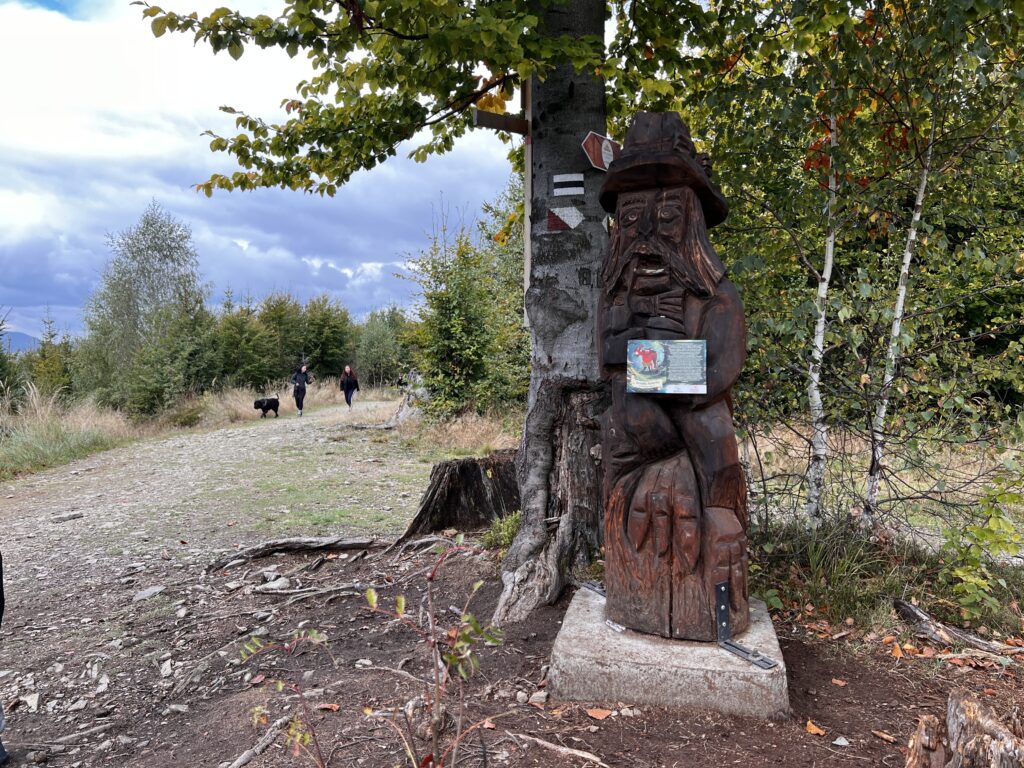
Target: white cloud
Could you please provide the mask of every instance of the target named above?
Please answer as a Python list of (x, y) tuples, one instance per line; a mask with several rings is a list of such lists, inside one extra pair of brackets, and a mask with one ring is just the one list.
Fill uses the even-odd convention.
[[(224, 53), (214, 56), (204, 44), (193, 45), (191, 36), (169, 34), (155, 40), (138, 7), (123, 0), (76, 0), (67, 14), (15, 2), (0, 0), (0, 211), (0, 310), (12, 308), (11, 321), (30, 333), (38, 329), (42, 306), (56, 307), (59, 323), (78, 330), (75, 312), (96, 285), (109, 254), (105, 235), (131, 227), (153, 198), (192, 227), (204, 277), (217, 296), (230, 286), (238, 297), (288, 289), (303, 299), (325, 290), (345, 303), (358, 316), (389, 302), (405, 304), (414, 286), (393, 277), (405, 257), (423, 247), (440, 205), (472, 219), (482, 200), (494, 198), (508, 179), (507, 149), (491, 134), (480, 132), (461, 138), (454, 153), (416, 165), (400, 155), (372, 171), (357, 173), (333, 200), (278, 190), (213, 195), (209, 200), (191, 187), (214, 172), (230, 173), (235, 167), (229, 155), (210, 153), (203, 129), (234, 131), (232, 118), (217, 111), (225, 103), (271, 119), (299, 81), (310, 76), (309, 64), (301, 55), (292, 61), (280, 51), (249, 48), (237, 63)], [(245, 12), (279, 12), (282, 0), (237, 1)], [(172, 0), (176, 9), (210, 11), (224, 0)]]
[(205, 142), (194, 139), (206, 127), (230, 127), (233, 119), (216, 111), (220, 105), (229, 104), (264, 114), (278, 113), (280, 99), (303, 78), (308, 65), (301, 59), (291, 60), (282, 51), (248, 48), (241, 62), (235, 62), (225, 53), (215, 56), (206, 46), (194, 46), (190, 35), (170, 34), (155, 40), (138, 6), (109, 1), (88, 10), (94, 17), (73, 19), (51, 10), (9, 2), (0, 4), (0, 88), (0, 103), (14, 107), (0, 126), (0, 148), (58, 157), (94, 158), (171, 157), (185, 153), (200, 154), (206, 151)]

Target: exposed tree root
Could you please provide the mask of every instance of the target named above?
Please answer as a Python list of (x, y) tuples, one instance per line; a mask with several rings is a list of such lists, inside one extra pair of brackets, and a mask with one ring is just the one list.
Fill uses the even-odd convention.
[(348, 550), (367, 549), (377, 545), (376, 540), (372, 538), (352, 539), (340, 537), (292, 537), (264, 542), (224, 556), (213, 561), (207, 568), (208, 572), (235, 566), (248, 561), (283, 552), (304, 552), (328, 550)]

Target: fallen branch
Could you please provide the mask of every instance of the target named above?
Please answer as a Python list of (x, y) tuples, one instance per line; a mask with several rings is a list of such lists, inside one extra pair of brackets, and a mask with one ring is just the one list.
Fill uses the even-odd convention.
[(264, 542), (224, 556), (215, 560), (205, 569), (209, 572), (222, 569), (281, 552), (303, 552), (329, 550), (342, 550), (365, 549), (375, 545), (375, 539), (348, 539), (341, 537), (294, 537)]
[(566, 747), (543, 740), (535, 737), (520, 733), (514, 734), (509, 735), (531, 742), (548, 750), (554, 752), (563, 756), (574, 757), (592, 762), (602, 768), (611, 768), (606, 764), (598, 757), (591, 753)]
[(269, 748), (270, 745), (276, 740), (278, 736), (285, 728), (291, 720), (290, 716), (280, 718), (274, 722), (255, 745), (241, 754), (232, 763), (222, 763), (220, 768), (241, 768), (246, 765)]
[(1024, 648), (1017, 647), (985, 640), (973, 634), (944, 623), (934, 618), (918, 607), (899, 599), (894, 599), (893, 604), (900, 617), (910, 625), (916, 635), (941, 645), (965, 645), (999, 655), (1011, 655), (1024, 653)]

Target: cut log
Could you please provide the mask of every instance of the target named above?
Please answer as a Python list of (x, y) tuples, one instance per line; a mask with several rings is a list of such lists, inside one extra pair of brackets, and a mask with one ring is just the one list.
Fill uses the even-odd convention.
[(912, 629), (917, 636), (945, 646), (962, 645), (973, 647), (994, 654), (1011, 655), (1024, 653), (1024, 648), (989, 641), (935, 619), (918, 607), (899, 599), (894, 599), (893, 605), (899, 615)]
[(396, 544), (400, 544), (412, 537), (450, 528), (469, 530), (490, 524), (493, 520), (503, 518), (520, 509), (520, 500), (515, 470), (515, 450), (496, 451), (483, 458), (469, 458), (445, 461), (435, 465), (432, 470), (428, 487), (422, 498), (416, 515)]
[(992, 708), (980, 702), (967, 691), (958, 690), (951, 692), (947, 709), (947, 726), (951, 759), (946, 768), (1019, 768), (1024, 765), (1024, 740), (1016, 736), (1000, 720)]
[(215, 571), (226, 567), (231, 564), (236, 564), (282, 552), (307, 552), (311, 551), (367, 549), (373, 547), (376, 542), (373, 538), (350, 539), (339, 537), (294, 537), (264, 542), (218, 558), (207, 567), (207, 571)]
[(905, 768), (945, 768), (946, 762), (945, 749), (943, 739), (943, 728), (939, 719), (933, 715), (924, 715), (919, 718), (917, 729), (910, 741)]

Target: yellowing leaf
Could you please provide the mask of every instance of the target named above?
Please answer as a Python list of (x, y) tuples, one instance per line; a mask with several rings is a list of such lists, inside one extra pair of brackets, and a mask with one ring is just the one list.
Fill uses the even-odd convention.
[(613, 713), (609, 710), (596, 708), (594, 709), (587, 709), (586, 711), (589, 716), (595, 719), (600, 721), (605, 719)]
[(335, 712), (339, 711), (340, 705), (336, 703), (321, 703), (316, 709)]
[(806, 724), (805, 728), (806, 732), (817, 736), (821, 736), (825, 735), (826, 731), (822, 728), (817, 725), (811, 720), (809, 719)]

